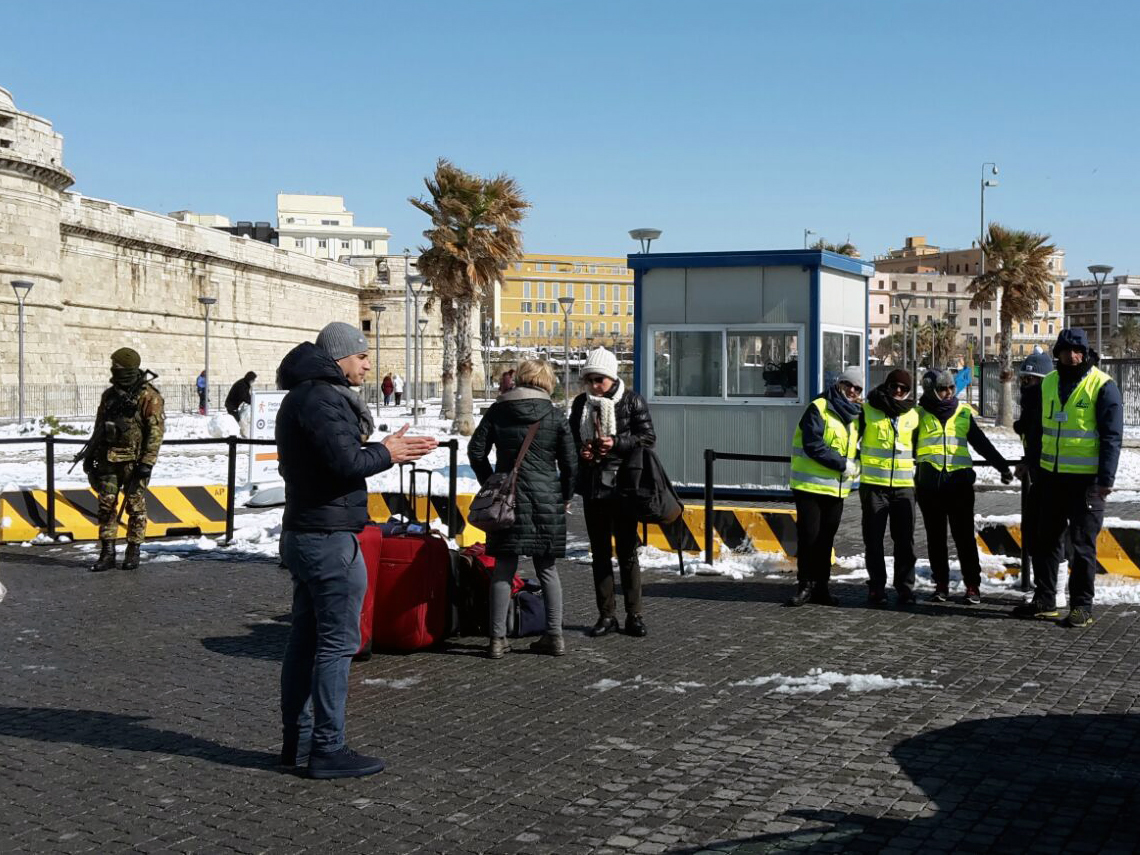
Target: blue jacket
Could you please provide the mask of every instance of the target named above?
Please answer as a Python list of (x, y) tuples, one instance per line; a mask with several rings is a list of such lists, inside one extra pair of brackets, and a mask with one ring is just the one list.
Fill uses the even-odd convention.
[(392, 467), (391, 456), (383, 445), (363, 446), (359, 421), (351, 405), (333, 386), (349, 387), (348, 381), (335, 361), (324, 351), (307, 342), (296, 347), (284, 357), (277, 374), (279, 386), (288, 391), (277, 414), (275, 434), (286, 497), (283, 525), (285, 531), (360, 531), (368, 521), (366, 478)]

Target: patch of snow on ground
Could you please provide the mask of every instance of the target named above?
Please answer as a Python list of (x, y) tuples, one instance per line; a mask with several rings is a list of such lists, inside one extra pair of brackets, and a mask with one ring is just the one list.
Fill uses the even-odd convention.
[(363, 685), (372, 686), (377, 686), (399, 690), (408, 689), (423, 682), (423, 678), (418, 676), (391, 679), (381, 678), (367, 678), (362, 681)]
[(890, 678), (874, 674), (862, 674), (846, 675), (814, 668), (804, 677), (785, 676), (781, 673), (734, 682), (730, 685), (746, 687), (771, 686), (770, 694), (815, 694), (835, 689), (840, 689), (853, 692), (876, 691), (906, 687), (942, 688), (937, 684), (931, 681), (914, 678)]

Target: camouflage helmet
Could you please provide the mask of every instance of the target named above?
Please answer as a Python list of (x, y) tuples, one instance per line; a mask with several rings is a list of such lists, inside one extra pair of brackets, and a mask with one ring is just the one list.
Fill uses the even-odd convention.
[(137, 351), (128, 347), (122, 347), (113, 352), (111, 356), (112, 368), (119, 368), (138, 369), (141, 365), (141, 358)]

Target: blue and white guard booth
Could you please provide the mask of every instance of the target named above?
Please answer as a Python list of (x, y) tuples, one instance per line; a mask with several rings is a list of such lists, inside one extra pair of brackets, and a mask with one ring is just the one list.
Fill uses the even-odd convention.
[[(635, 277), (634, 385), (648, 400), (657, 435), (657, 450), (674, 483), (695, 487), (704, 483), (704, 450), (752, 454), (790, 455), (793, 432), (806, 404), (850, 365), (867, 369), (868, 281), (875, 271), (873, 265), (856, 258), (814, 249), (683, 253), (642, 253), (627, 256)], [(723, 460), (716, 463), (715, 481), (718, 488), (766, 489), (787, 487), (789, 464)]]

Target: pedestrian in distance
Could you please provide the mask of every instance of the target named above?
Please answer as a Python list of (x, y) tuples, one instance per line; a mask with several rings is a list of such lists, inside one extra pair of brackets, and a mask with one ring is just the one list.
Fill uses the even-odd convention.
[(844, 500), (859, 483), (859, 463), (857, 457), (863, 374), (859, 367), (851, 366), (843, 371), (834, 383), (821, 395), (809, 403), (794, 432), (790, 483), (796, 507), (797, 551), (797, 588), (787, 605), (800, 606), (810, 603), (835, 606), (839, 603), (829, 592), (833, 544), (841, 520)]
[(642, 615), (641, 574), (638, 558), (637, 520), (630, 505), (618, 497), (616, 486), (619, 470), (636, 447), (654, 448), (656, 438), (647, 402), (640, 394), (626, 387), (619, 377), (616, 355), (601, 346), (590, 353), (580, 373), (585, 389), (572, 403), (569, 422), (579, 460), (575, 492), (583, 497), (584, 516), (591, 548), (591, 561), (599, 619), (588, 633), (598, 638), (618, 630), (612, 557), (615, 544), (625, 610), (624, 633), (642, 638), (648, 633)]
[(1096, 541), (1102, 527), (1107, 498), (1113, 487), (1123, 439), (1123, 403), (1120, 391), (1109, 375), (1095, 366), (1084, 330), (1063, 328), (1052, 353), (1059, 363), (1041, 382), (1040, 502), (1034, 541), (1035, 592), (1033, 602), (1014, 608), (1014, 616), (1043, 619), (1057, 619), (1056, 602), (1057, 575), (1066, 525), (1073, 543), (1068, 589), (1069, 612), (1062, 624), (1075, 628), (1089, 627), (1094, 621), (1093, 612), (1097, 566)]
[(390, 405), (391, 400), (394, 389), (393, 379), (390, 373), (384, 376), (381, 386), (381, 392), (383, 396), (383, 405), (386, 407)]
[(884, 539), (889, 524), (894, 550), (893, 583), (899, 607), (914, 604), (915, 562), (914, 534), (916, 518), (914, 441), (919, 419), (911, 394), (912, 378), (906, 369), (893, 369), (882, 384), (869, 392), (859, 417), (861, 478), (859, 492), (862, 509), (862, 527), (868, 576), (868, 601), (871, 606), (887, 605)]
[(967, 404), (958, 400), (955, 378), (951, 371), (931, 369), (923, 375), (923, 393), (918, 405), (919, 421), (914, 443), (916, 451), (916, 493), (927, 536), (928, 552), (935, 589), (930, 599), (934, 602), (946, 602), (949, 598), (949, 558), (947, 536), (948, 524), (958, 555), (965, 589), (964, 601), (969, 604), (980, 604), (981, 568), (974, 527), (975, 484), (976, 478), (970, 448), (975, 449), (1001, 473), (1002, 484), (1011, 483), (1013, 475), (1006, 460), (998, 453), (977, 423), (973, 409)]
[[(521, 556), (531, 556), (544, 597), (547, 631), (528, 647), (532, 652), (559, 657), (565, 653), (562, 625), (562, 590), (555, 559), (565, 557), (566, 533), (566, 504), (571, 500), (575, 473), (574, 444), (563, 409), (554, 406), (550, 396), (556, 382), (550, 363), (525, 360), (517, 368), (517, 387), (497, 399), (483, 415), (468, 444), (469, 461), (481, 485), (494, 473), (509, 473), (515, 466), (529, 435), (533, 437), (520, 464), (515, 491), (515, 519), (511, 527), (487, 533), (486, 554), (495, 558), (490, 591), (488, 658), (499, 659), (511, 649), (506, 637), (506, 622), (513, 580)], [(497, 455), (494, 467), (488, 459), (492, 447)]]
[(515, 385), (515, 369), (513, 368), (502, 373), (499, 383), (499, 393), (500, 395), (510, 391)]
[(241, 405), (250, 405), (252, 400), (252, 384), (257, 378), (257, 373), (250, 371), (232, 385), (226, 397), (224, 404), (226, 412), (236, 420), (239, 420)]
[(322, 779), (365, 776), (384, 770), (384, 761), (356, 753), (345, 745), (345, 719), (349, 666), (360, 645), (360, 613), (367, 587), (367, 572), (356, 535), (368, 521), (366, 478), (398, 464), (417, 460), (438, 446), (435, 438), (406, 435), (407, 425), (378, 444), (364, 446), (374, 430), (372, 415), (358, 391), (370, 369), (367, 341), (358, 328), (337, 321), (322, 328), (315, 343), (300, 343), (285, 356), (276, 375), (286, 393), (276, 419), (275, 433), (281, 474), (286, 485), (280, 552), (293, 580), (292, 623), (281, 671), (282, 767), (306, 767), (309, 777)]
[(392, 377), (394, 401), (396, 406), (399, 406), (403, 395), (405, 382), (403, 377), (398, 372)]
[[(159, 391), (148, 381), (156, 376), (141, 369), (141, 356), (134, 350), (124, 346), (111, 354), (111, 386), (102, 393), (90, 444), (82, 454), (84, 472), (97, 496), (100, 554), (90, 570), (94, 572), (108, 571), (115, 566), (115, 546), (119, 524), (124, 508), (128, 515), (126, 549), (121, 567), (126, 571), (139, 568), (141, 548), (146, 536), (147, 516), (145, 492), (163, 440), (165, 424), (164, 401)], [(123, 508), (119, 509), (118, 498), (121, 491), (123, 495)]]
[(207, 411), (207, 384), (208, 382), (205, 369), (199, 375), (196, 381), (196, 386), (199, 402), (198, 408), (200, 415), (205, 415)]

